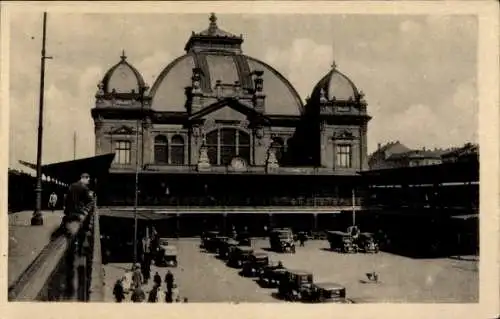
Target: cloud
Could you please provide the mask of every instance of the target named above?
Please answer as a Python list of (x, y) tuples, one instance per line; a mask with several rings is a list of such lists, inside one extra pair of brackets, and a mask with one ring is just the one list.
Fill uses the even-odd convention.
[(138, 70), (143, 76), (145, 82), (151, 87), (156, 79), (160, 73), (173, 59), (172, 55), (168, 52), (162, 51), (155, 51), (152, 55), (148, 56), (144, 59), (135, 65)]
[(310, 39), (299, 38), (293, 40), (290, 48), (280, 49), (273, 47), (268, 48), (264, 57), (265, 61), (274, 67), (288, 79), (296, 89), (303, 100), (310, 95), (315, 84), (328, 72), (333, 61), (333, 47), (326, 45), (321, 45)]

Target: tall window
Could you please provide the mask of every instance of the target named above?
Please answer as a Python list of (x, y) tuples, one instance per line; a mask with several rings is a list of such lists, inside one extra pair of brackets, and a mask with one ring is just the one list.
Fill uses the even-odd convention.
[(277, 161), (278, 161), (278, 163), (282, 164), (282, 162), (285, 150), (284, 147), (284, 143), (283, 139), (279, 137), (275, 137), (274, 139), (273, 137), (273, 141), (271, 144), (271, 148), (274, 148)]
[(340, 144), (336, 146), (336, 167), (339, 168), (351, 168), (352, 166), (352, 145), (348, 144)]
[(114, 144), (115, 155), (114, 162), (118, 164), (130, 164), (131, 162), (131, 142), (129, 141), (116, 141)]
[(179, 165), (183, 165), (184, 163), (184, 141), (183, 137), (179, 135), (176, 135), (172, 137), (171, 148), (171, 163), (174, 164)]
[(236, 129), (225, 128), (212, 131), (206, 137), (206, 144), (208, 156), (211, 164), (214, 165), (229, 165), (232, 159), (237, 156), (243, 158), (249, 163), (250, 159), (250, 136), (244, 132)]
[(154, 142), (154, 159), (155, 163), (160, 164), (168, 164), (168, 146), (167, 139), (164, 135), (159, 135), (155, 137)]

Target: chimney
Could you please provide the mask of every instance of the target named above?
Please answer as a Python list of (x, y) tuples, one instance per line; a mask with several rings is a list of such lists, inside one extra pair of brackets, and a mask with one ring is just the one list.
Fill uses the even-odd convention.
[(378, 150), (382, 149), (381, 148), (381, 143), (378, 143)]

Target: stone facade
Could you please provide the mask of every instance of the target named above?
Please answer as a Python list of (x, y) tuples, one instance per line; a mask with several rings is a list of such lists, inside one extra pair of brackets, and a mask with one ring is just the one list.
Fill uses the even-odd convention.
[[(193, 34), (186, 45), (186, 55), (175, 60), (163, 70), (151, 89), (146, 86), (140, 73), (130, 64), (123, 52), (120, 62), (110, 69), (99, 84), (96, 96), (96, 104), (92, 114), (95, 123), (96, 145), (96, 154), (116, 153), (112, 169), (119, 170), (135, 170), (136, 158), (141, 170), (153, 168), (160, 171), (179, 170), (188, 170), (209, 158), (211, 167), (203, 166), (209, 170), (219, 166), (232, 166), (230, 156), (238, 158), (238, 165), (276, 169), (286, 166), (296, 167), (301, 166), (331, 170), (333, 174), (353, 174), (367, 168), (367, 124), (370, 118), (366, 112), (366, 102), (350, 80), (333, 69), (317, 84), (310, 100), (304, 105), (293, 87), (281, 74), (263, 62), (243, 55), (241, 48), (242, 36), (235, 36), (218, 28), (216, 18), (212, 14), (209, 29)], [(181, 90), (184, 98), (179, 99)]]

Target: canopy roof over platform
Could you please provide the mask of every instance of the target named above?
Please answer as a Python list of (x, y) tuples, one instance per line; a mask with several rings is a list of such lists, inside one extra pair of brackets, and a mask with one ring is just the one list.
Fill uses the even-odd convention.
[(375, 170), (360, 172), (361, 175), (364, 176), (367, 183), (373, 185), (398, 185), (451, 183), (458, 183), (479, 182), (479, 161), (471, 161), (469, 162), (463, 162), (445, 163), (436, 165), (432, 165)]
[[(91, 178), (98, 178), (104, 175), (108, 174), (110, 167), (115, 155), (114, 153), (68, 161), (42, 165), (42, 174), (47, 176), (69, 184), (77, 181), (82, 173), (86, 173), (90, 174)], [(28, 167), (36, 170), (36, 165), (25, 161), (18, 161), (22, 164)]]

